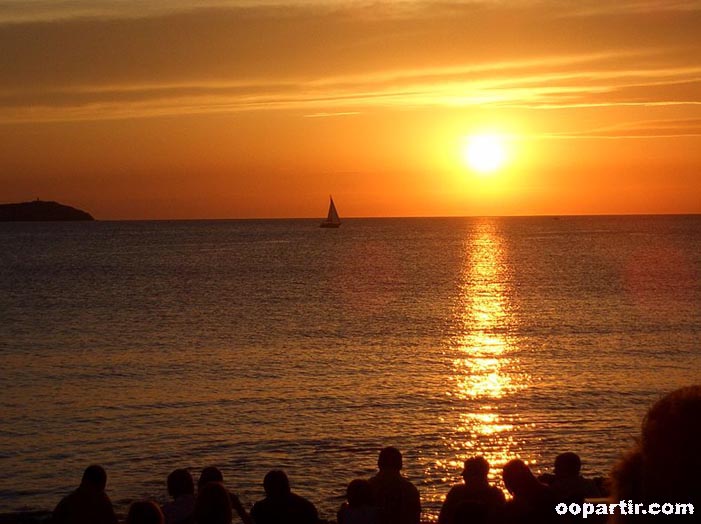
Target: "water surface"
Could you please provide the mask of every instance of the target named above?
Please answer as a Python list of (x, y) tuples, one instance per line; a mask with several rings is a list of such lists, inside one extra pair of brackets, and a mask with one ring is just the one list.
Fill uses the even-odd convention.
[(310, 220), (162, 222), (32, 223), (0, 224), (0, 463), (7, 475), (0, 476), (0, 511), (52, 508), (79, 480), (83, 467), (97, 461), (109, 470), (108, 492), (122, 511), (131, 498), (165, 498), (165, 476), (176, 467), (220, 466), (227, 482), (249, 505), (262, 496), (261, 478), (271, 468), (285, 468), (295, 491), (315, 501), (323, 517), (333, 518), (348, 480), (373, 474), (379, 447), (394, 444), (405, 453), (405, 472), (419, 487), (427, 516), (435, 515), (450, 484), (458, 481), (461, 460), (482, 453), (492, 462), (494, 480), (506, 459), (519, 456), (545, 472), (559, 452), (574, 450), (582, 456), (587, 474), (605, 474), (621, 451), (630, 445), (646, 408), (660, 395), (682, 385), (701, 382), (701, 217), (697, 216), (398, 219), (347, 219), (339, 230), (324, 230)]

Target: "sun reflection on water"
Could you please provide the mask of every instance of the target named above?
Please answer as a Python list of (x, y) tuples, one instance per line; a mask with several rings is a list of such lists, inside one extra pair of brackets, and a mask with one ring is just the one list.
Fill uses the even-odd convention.
[(514, 434), (514, 425), (518, 423), (518, 413), (511, 399), (513, 394), (526, 387), (529, 378), (520, 373), (513, 332), (516, 320), (510, 306), (510, 277), (504, 244), (495, 223), (485, 219), (476, 224), (465, 240), (465, 255), (459, 292), (456, 301), (453, 323), (453, 336), (450, 341), (453, 373), (447, 395), (453, 399), (454, 418), (451, 438), (445, 441), (453, 458), (442, 464), (447, 478), (454, 478), (459, 472), (463, 461), (470, 456), (483, 455), (491, 464), (490, 479), (497, 482), (500, 478), (500, 469), (509, 460), (519, 455), (519, 443)]

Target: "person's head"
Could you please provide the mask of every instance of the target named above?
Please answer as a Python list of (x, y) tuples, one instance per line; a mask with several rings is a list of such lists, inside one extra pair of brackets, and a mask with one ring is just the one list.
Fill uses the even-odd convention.
[(81, 485), (100, 491), (104, 490), (106, 486), (107, 477), (105, 469), (98, 465), (91, 465), (85, 469), (81, 481)]
[(520, 459), (514, 459), (507, 462), (503, 469), (503, 479), (505, 486), (510, 493), (514, 495), (522, 494), (526, 490), (535, 483), (537, 482), (529, 467)]
[(263, 482), (264, 491), (269, 498), (280, 498), (290, 494), (290, 486), (288, 476), (281, 470), (270, 470), (265, 476)]
[(581, 468), (581, 459), (576, 453), (570, 452), (566, 452), (557, 456), (554, 463), (554, 473), (557, 478), (571, 478), (579, 476)]
[(199, 524), (231, 524), (233, 516), (230, 495), (222, 483), (217, 481), (205, 483), (199, 490), (195, 506), (195, 521)]
[[(666, 501), (672, 503), (690, 503), (701, 505), (701, 454), (698, 449), (701, 438), (701, 384), (679, 389), (668, 394), (653, 405), (643, 419), (641, 437), (638, 445), (629, 452), (614, 468), (612, 475), (612, 488), (614, 498), (637, 500), (641, 502), (651, 502)], [(634, 522), (633, 517), (618, 516), (616, 522)]]
[[(699, 449), (701, 441), (701, 384), (676, 390), (667, 395), (654, 404), (645, 416), (642, 426), (641, 445), (643, 457), (651, 485), (656, 490), (658, 495), (674, 495), (684, 486), (690, 489), (694, 486), (701, 488), (701, 453)], [(701, 489), (696, 493), (701, 494)]]
[(485, 458), (481, 456), (477, 456), (467, 459), (464, 463), (464, 468), (461, 475), (466, 482), (483, 482), (487, 481), (489, 470), (489, 464)]
[(403, 465), (401, 452), (397, 448), (389, 446), (391, 447), (386, 447), (381, 450), (378, 459), (378, 469), (383, 470), (398, 471), (402, 469)]
[(188, 470), (184, 469), (176, 469), (169, 474), (167, 478), (167, 487), (169, 495), (175, 499), (176, 499), (184, 495), (190, 495), (194, 494), (194, 484), (192, 476)]
[(367, 480), (361, 479), (355, 479), (348, 484), (346, 493), (348, 502), (351, 507), (358, 507), (373, 505), (373, 497), (371, 485)]
[(129, 509), (126, 524), (164, 524), (164, 517), (158, 505), (151, 501), (142, 501), (132, 503)]
[(223, 476), (221, 472), (217, 467), (213, 466), (208, 466), (203, 469), (198, 480), (198, 489), (200, 489), (205, 485), (210, 482), (223, 482)]

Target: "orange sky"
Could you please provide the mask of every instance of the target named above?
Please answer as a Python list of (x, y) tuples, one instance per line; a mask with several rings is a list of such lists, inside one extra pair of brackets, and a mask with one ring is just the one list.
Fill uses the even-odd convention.
[[(88, 1), (24, 0), (0, 5), (0, 203), (39, 198), (82, 207), (101, 219), (291, 217), (323, 217), (331, 192), (342, 216), (406, 216), (640, 213), (700, 213), (701, 201), (701, 2), (680, 0), (649, 0), (612, 2), (496, 1), (492, 0), (421, 2), (247, 1)], [(508, 145), (507, 163), (491, 176), (477, 176), (460, 160), (464, 136), (486, 132), (503, 135)]]

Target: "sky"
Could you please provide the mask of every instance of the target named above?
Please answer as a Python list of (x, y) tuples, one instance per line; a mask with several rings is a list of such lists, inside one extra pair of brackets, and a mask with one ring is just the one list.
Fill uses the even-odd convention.
[[(684, 0), (556, 1), (548, 0), (345, 1), (89, 0), (0, 0), (0, 202), (54, 200), (87, 210), (99, 219), (165, 219), (323, 217), (332, 193), (341, 217), (701, 213), (701, 2)], [(490, 173), (479, 173), (463, 158), (469, 136), (497, 136), (503, 150), (503, 164)]]

